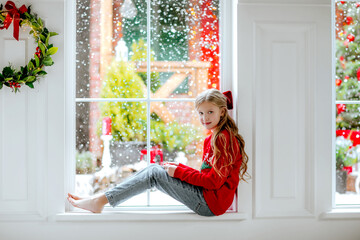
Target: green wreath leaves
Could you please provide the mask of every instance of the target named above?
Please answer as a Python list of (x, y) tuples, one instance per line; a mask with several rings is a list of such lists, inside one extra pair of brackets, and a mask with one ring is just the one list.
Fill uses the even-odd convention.
[(56, 32), (51, 32), (45, 27), (42, 19), (38, 18), (36, 14), (31, 14), (30, 5), (27, 9), (24, 5), (19, 9), (16, 8), (14, 2), (8, 1), (4, 8), (2, 4), (0, 6), (0, 30), (8, 28), (12, 22), (14, 25), (14, 38), (18, 40), (18, 32), (16, 33), (16, 28), (27, 26), (31, 29), (29, 33), (34, 39), (37, 44), (36, 51), (33, 58), (28, 63), (26, 66), (21, 66), (19, 70), (10, 65), (3, 68), (0, 74), (0, 90), (5, 86), (10, 87), (16, 93), (20, 88), (24, 84), (31, 88), (35, 88), (33, 83), (48, 73), (42, 69), (46, 66), (50, 66), (54, 64), (51, 56), (57, 52), (58, 48), (49, 43), (51, 37), (58, 35)]

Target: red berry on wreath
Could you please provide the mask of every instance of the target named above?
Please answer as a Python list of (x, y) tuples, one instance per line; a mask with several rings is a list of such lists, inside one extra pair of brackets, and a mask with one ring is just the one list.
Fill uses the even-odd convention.
[(335, 81), (336, 85), (336, 86), (340, 86), (342, 82), (342, 80), (340, 79), (336, 79), (336, 83)]
[(344, 61), (344, 57), (342, 56), (340, 56), (339, 60), (342, 61)]
[(360, 3), (356, 3), (355, 6), (356, 4), (356, 8), (360, 7)]

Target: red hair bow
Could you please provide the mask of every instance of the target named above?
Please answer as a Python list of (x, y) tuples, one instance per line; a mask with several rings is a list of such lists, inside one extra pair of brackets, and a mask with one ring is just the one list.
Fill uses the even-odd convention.
[(231, 110), (232, 108), (233, 110), (233, 100), (231, 91), (225, 91), (227, 92), (223, 92), (223, 93), (227, 99), (227, 109)]

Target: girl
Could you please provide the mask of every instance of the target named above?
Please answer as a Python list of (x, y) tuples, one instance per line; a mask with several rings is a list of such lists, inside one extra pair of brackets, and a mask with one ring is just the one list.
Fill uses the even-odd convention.
[(231, 206), (239, 181), (244, 179), (247, 169), (248, 157), (244, 150), (245, 144), (242, 136), (238, 134), (238, 129), (233, 120), (228, 113), (228, 109), (232, 109), (232, 99), (231, 92), (222, 93), (215, 89), (209, 89), (200, 94), (196, 99), (195, 104), (201, 123), (206, 129), (211, 130), (212, 134), (205, 139), (202, 165), (200, 171), (182, 164), (172, 163), (165, 164), (164, 167), (154, 164), (148, 166), (114, 188), (102, 194), (89, 198), (80, 198), (72, 194), (68, 194), (68, 201), (75, 207), (81, 208), (96, 213), (101, 213), (105, 204), (109, 204), (114, 207), (128, 199), (148, 189), (154, 187), (174, 198), (188, 207), (196, 213), (203, 216), (211, 216), (223, 214)]

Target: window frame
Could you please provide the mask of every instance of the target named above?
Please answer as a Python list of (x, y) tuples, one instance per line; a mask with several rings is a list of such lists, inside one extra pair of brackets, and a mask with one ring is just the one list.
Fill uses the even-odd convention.
[[(65, 84), (65, 135), (64, 186), (65, 193), (74, 191), (75, 181), (75, 165), (74, 161), (76, 141), (76, 78), (76, 23), (76, 1), (65, 1), (65, 8), (65, 73), (66, 77)], [(236, 104), (238, 86), (237, 81), (237, 0), (220, 0), (220, 52), (221, 56), (220, 61), (220, 89), (223, 91), (232, 89), (235, 107)], [(158, 211), (165, 213), (183, 212), (185, 207), (179, 206), (174, 207), (146, 207), (146, 212), (158, 213)], [(63, 213), (59, 215), (59, 219), (65, 220), (72, 214), (76, 213), (70, 205), (66, 202)], [(232, 217), (223, 217), (226, 218), (238, 220), (247, 218), (244, 213), (235, 212), (237, 213), (231, 213)], [(140, 212), (144, 210), (142, 207), (124, 208), (121, 210), (128, 210)], [(236, 106), (232, 112), (234, 119), (237, 123), (237, 113)], [(106, 213), (113, 212), (119, 212), (119, 209), (114, 208), (113, 211), (105, 210)], [(151, 0), (146, 2), (149, 8)], [(148, 25), (150, 16), (148, 14)], [(150, 127), (147, 131), (149, 135)], [(102, 218), (92, 218), (93, 219), (100, 219)], [(148, 13), (151, 11), (148, 9)]]
[(332, 184), (331, 201), (332, 211), (323, 214), (323, 218), (343, 218), (347, 216), (350, 217), (354, 217), (354, 213), (358, 218), (360, 215), (360, 204), (343, 204), (341, 205), (336, 203), (336, 167), (336, 155), (335, 151), (336, 147), (335, 141), (336, 141), (336, 105), (341, 103), (350, 104), (360, 104), (360, 100), (337, 100), (337, 96), (335, 84), (336, 66), (336, 57), (335, 59), (336, 51), (336, 31), (335, 27), (336, 21), (335, 4), (340, 1), (336, 0), (331, 0), (331, 37), (332, 45), (331, 54), (332, 58), (331, 65), (332, 83), (331, 81), (332, 99), (332, 117), (331, 121), (332, 131), (332, 154), (332, 164), (331, 168), (332, 172), (332, 178), (331, 182)]

